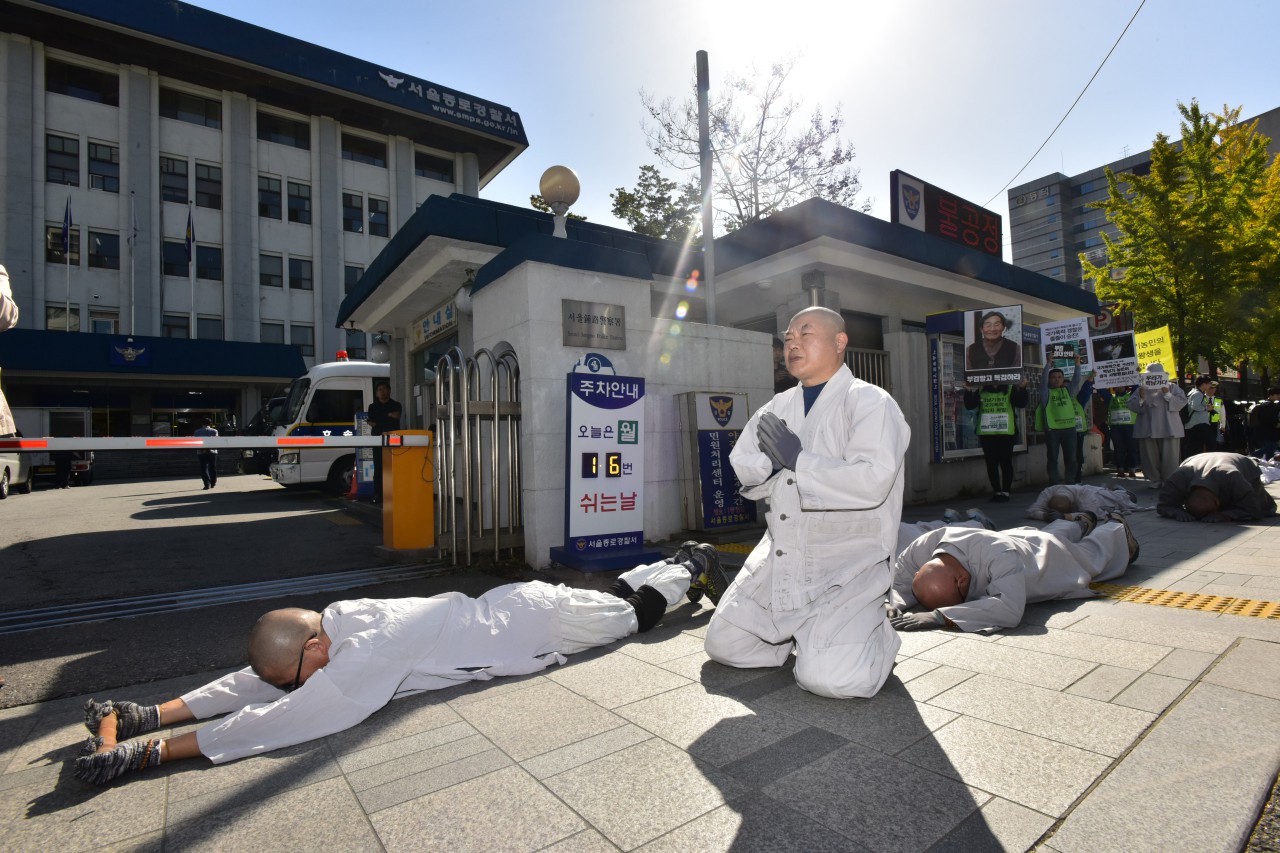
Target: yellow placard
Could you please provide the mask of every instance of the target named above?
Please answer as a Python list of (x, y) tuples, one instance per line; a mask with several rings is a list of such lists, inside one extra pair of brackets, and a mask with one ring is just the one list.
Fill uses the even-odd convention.
[(1178, 369), (1172, 348), (1169, 328), (1167, 325), (1147, 332), (1137, 332), (1135, 336), (1136, 352), (1140, 371), (1144, 371), (1149, 363), (1159, 362), (1165, 367), (1165, 372), (1172, 376), (1176, 376)]

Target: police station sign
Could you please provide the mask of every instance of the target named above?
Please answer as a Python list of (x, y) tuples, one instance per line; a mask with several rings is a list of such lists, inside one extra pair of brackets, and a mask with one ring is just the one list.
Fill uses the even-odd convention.
[(686, 472), (693, 475), (692, 484), (696, 495), (686, 495), (686, 523), (690, 529), (711, 530), (735, 527), (756, 522), (756, 506), (754, 501), (743, 498), (740, 492), (741, 485), (729, 461), (730, 454), (748, 420), (748, 397), (745, 393), (722, 392), (691, 392), (680, 395), (681, 428)]
[(645, 378), (616, 375), (608, 359), (597, 353), (588, 353), (566, 378), (567, 386), (565, 525), (565, 545), (552, 550), (552, 560), (586, 571), (626, 567), (657, 558), (657, 552), (648, 553), (643, 550), (644, 512), (644, 410)]

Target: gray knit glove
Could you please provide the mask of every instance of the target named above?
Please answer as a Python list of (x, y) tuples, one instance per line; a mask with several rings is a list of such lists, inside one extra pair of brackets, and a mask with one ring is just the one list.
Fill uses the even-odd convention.
[(97, 702), (91, 699), (84, 706), (85, 724), (89, 731), (96, 736), (102, 719), (113, 712), (118, 714), (116, 740), (123, 741), (161, 728), (159, 706), (143, 706), (127, 701), (115, 701)]
[(74, 774), (76, 778), (93, 785), (102, 785), (128, 772), (160, 766), (162, 740), (135, 741), (119, 744), (115, 749), (108, 752), (95, 752), (101, 744), (101, 738), (89, 738), (75, 762)]

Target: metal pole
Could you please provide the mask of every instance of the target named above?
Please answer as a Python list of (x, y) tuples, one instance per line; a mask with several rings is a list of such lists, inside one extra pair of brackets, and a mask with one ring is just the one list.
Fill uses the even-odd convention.
[(189, 320), (189, 330), (188, 339), (196, 339), (196, 317), (195, 294), (196, 262), (197, 251), (193, 215), (193, 206), (189, 201), (189, 223), (190, 227), (189, 242), (189, 281), (190, 297)]
[(701, 189), (702, 193), (702, 230), (704, 266), (705, 298), (708, 325), (716, 325), (716, 316), (714, 277), (715, 271), (713, 229), (713, 179), (711, 147), (709, 133), (709, 82), (708, 55), (706, 51), (698, 51), (696, 55)]
[(135, 192), (130, 190), (130, 234), (129, 238), (130, 254), (130, 316), (129, 335), (136, 335), (136, 306), (135, 302), (136, 296), (136, 265), (135, 261), (137, 236), (135, 200)]

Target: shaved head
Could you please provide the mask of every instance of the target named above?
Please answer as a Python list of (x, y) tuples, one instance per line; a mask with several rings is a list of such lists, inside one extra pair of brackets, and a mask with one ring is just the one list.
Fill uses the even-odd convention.
[(1194, 486), (1190, 491), (1186, 499), (1185, 506), (1189, 513), (1199, 519), (1220, 511), (1220, 499), (1210, 490), (1201, 486)]
[(913, 594), (924, 608), (931, 610), (963, 603), (967, 597), (971, 576), (967, 569), (951, 554), (938, 554), (922, 565), (913, 578), (912, 587)]
[(1075, 506), (1074, 502), (1070, 496), (1063, 494), (1056, 494), (1049, 499), (1048, 504), (1048, 508), (1060, 514), (1065, 514), (1075, 510)]
[(320, 631), (320, 613), (299, 608), (287, 608), (268, 612), (257, 621), (250, 632), (249, 643), (249, 662), (254, 671), (265, 680), (274, 684), (280, 684), (292, 680), (303, 645), (314, 633)]
[(846, 325), (843, 316), (834, 310), (824, 307), (816, 306), (801, 310), (793, 316), (790, 325), (795, 326), (803, 317), (805, 321), (814, 322), (820, 322), (827, 326), (833, 333), (846, 333)]
[(811, 307), (798, 312), (791, 320), (784, 337), (784, 351), (788, 372), (806, 387), (823, 384), (831, 378), (844, 363), (844, 353), (848, 343), (844, 320), (838, 312), (822, 307)]

